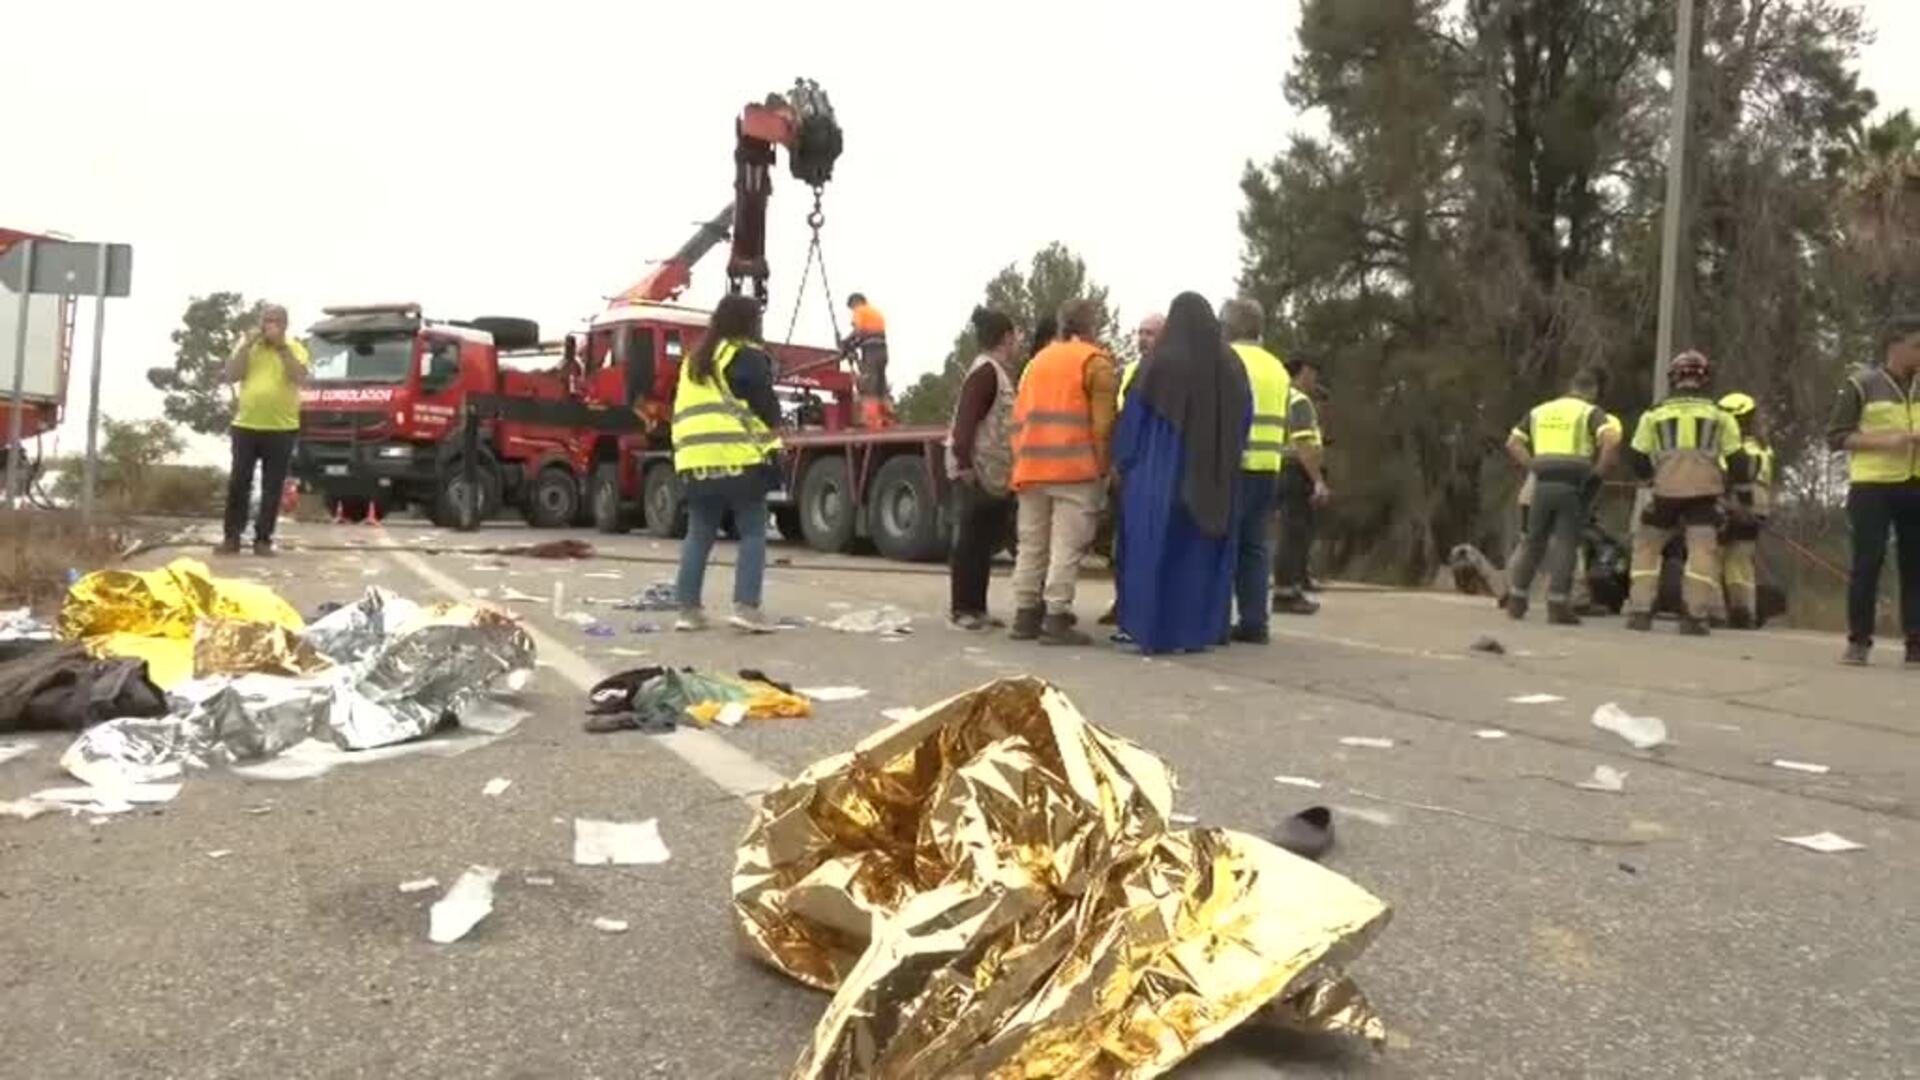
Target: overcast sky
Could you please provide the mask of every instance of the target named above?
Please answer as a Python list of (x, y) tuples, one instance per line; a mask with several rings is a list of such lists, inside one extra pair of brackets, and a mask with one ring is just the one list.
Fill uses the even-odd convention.
[[(169, 335), (190, 295), (225, 289), (287, 303), (299, 325), (330, 303), (417, 299), (431, 316), (531, 315), (551, 336), (595, 312), (731, 197), (732, 122), (742, 104), (811, 76), (831, 92), (847, 146), (827, 196), (825, 245), (836, 296), (860, 288), (887, 313), (898, 386), (938, 363), (988, 277), (1054, 239), (1078, 250), (1130, 319), (1189, 289), (1224, 296), (1237, 273), (1240, 167), (1279, 149), (1291, 123), (1279, 84), (1291, 56), (1295, 3), (1212, 0), (1130, 5), (1062, 0), (957, 4), (575, 2), (499, 5), (333, 2), (171, 3), (17, 3), (6, 13), (8, 109), (0, 174), (0, 224), (135, 245), (134, 297), (109, 306), (104, 409), (117, 417), (159, 413), (145, 370), (171, 361)], [(1866, 80), (1888, 108), (1920, 107), (1920, 1), (1867, 0), (1880, 40), (1864, 61)], [(781, 165), (772, 207), (770, 337), (783, 337), (805, 251), (808, 192)], [(77, 449), (83, 432), (87, 330), (83, 317), (62, 444)], [(725, 284), (719, 251), (698, 269), (689, 301), (709, 304)], [(826, 341), (825, 301), (809, 292), (799, 338)]]

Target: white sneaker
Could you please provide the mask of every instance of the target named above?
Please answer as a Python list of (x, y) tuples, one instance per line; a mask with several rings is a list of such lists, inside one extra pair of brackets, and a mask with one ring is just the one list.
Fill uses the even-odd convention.
[(709, 624), (703, 609), (694, 608), (681, 611), (674, 624), (674, 630), (684, 632), (694, 632), (706, 630)]
[(729, 625), (741, 631), (757, 634), (773, 633), (778, 629), (777, 624), (766, 617), (759, 607), (743, 605), (735, 605), (732, 615), (729, 620)]

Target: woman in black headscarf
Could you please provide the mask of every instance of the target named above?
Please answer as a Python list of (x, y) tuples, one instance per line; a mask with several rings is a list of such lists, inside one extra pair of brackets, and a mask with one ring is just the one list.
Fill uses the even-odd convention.
[(1231, 614), (1234, 562), (1234, 489), (1253, 405), (1244, 367), (1229, 349), (1210, 304), (1196, 293), (1182, 293), (1171, 304), (1164, 333), (1131, 387), (1115, 435), (1114, 461), (1122, 480), (1122, 564), (1119, 570), (1119, 620), (1122, 630), (1146, 653), (1204, 649), (1218, 642)]

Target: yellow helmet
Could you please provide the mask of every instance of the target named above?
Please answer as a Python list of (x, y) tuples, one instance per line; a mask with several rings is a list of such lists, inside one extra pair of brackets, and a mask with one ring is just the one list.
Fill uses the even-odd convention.
[(1758, 407), (1754, 398), (1748, 394), (1739, 392), (1734, 392), (1726, 395), (1718, 401), (1718, 406), (1733, 416), (1737, 418), (1750, 414)]

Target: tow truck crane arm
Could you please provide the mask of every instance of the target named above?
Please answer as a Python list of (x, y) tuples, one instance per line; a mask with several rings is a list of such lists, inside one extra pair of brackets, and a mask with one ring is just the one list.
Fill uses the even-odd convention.
[(736, 123), (734, 200), (708, 221), (702, 223), (675, 254), (613, 300), (612, 306), (643, 302), (664, 302), (676, 298), (688, 285), (694, 265), (729, 234), (732, 242), (728, 266), (729, 292), (739, 294), (751, 280), (753, 297), (764, 307), (767, 301), (766, 212), (772, 185), (771, 174), (777, 147), (786, 148), (790, 173), (816, 191), (816, 216), (819, 190), (829, 181), (844, 139), (826, 93), (812, 80), (798, 80), (787, 94), (770, 94), (764, 103), (746, 105)]

